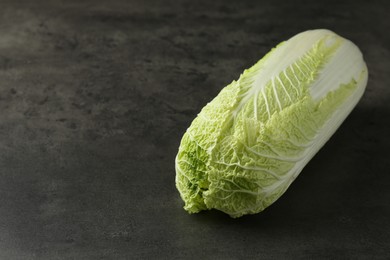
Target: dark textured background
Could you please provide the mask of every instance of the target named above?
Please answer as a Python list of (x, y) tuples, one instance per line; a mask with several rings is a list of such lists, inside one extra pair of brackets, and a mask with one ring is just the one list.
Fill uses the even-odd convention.
[[(267, 258), (367, 258), (381, 259), (390, 258), (390, 136), (390, 41), (389, 2), (328, 1), (326, 5), (316, 1), (237, 1), (106, 1), (8, 1), (0, 0), (0, 259), (38, 259), (223, 258), (234, 259), (248, 257)], [(364, 97), (336, 134), (309, 164), (283, 197), (262, 213), (233, 220), (216, 210), (189, 216), (182, 208), (183, 204), (174, 185), (174, 158), (182, 135), (199, 110), (218, 93), (221, 88), (239, 76), (243, 69), (252, 65), (273, 46), (297, 33), (312, 28), (328, 28), (353, 41), (362, 49), (371, 75)]]

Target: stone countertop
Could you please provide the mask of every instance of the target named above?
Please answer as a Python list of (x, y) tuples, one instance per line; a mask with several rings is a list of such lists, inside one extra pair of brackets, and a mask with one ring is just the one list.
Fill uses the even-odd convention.
[[(317, 1), (257, 1), (81, 1), (5, 1), (0, 2), (0, 259), (84, 259), (183, 258), (236, 259), (248, 258), (277, 259), (296, 258), (353, 259), (358, 257), (379, 259), (390, 258), (390, 162), (389, 157), (390, 137), (390, 35), (389, 2), (383, 1), (327, 1), (327, 5)], [(234, 220), (217, 210), (189, 216), (182, 208), (183, 204), (175, 187), (174, 159), (182, 135), (201, 108), (245, 69), (252, 65), (277, 43), (305, 30), (314, 28), (328, 28), (355, 42), (364, 54), (370, 74), (367, 90), (362, 100), (334, 136), (306, 167), (284, 196), (262, 213)]]

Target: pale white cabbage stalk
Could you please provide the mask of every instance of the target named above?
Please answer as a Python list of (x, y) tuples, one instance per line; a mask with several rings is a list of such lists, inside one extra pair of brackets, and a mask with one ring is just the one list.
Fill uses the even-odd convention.
[(211, 102), (206, 105), (194, 120), (183, 136), (176, 159), (176, 185), (185, 204), (185, 209), (191, 213), (214, 208), (222, 211), (233, 217), (257, 213), (265, 209), (282, 195), (308, 162), (332, 135), (355, 106), (363, 94), (367, 83), (368, 71), (360, 51), (353, 43), (328, 30), (321, 29), (303, 32), (280, 44), (252, 67), (244, 72), (239, 79), (226, 86)]

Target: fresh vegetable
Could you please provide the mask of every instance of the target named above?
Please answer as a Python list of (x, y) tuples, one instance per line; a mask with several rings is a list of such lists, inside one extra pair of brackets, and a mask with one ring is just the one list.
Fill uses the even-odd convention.
[(196, 213), (202, 210), (218, 209), (234, 217), (260, 212), (277, 200), (286, 190), (308, 162), (328, 140), (355, 106), (363, 94), (367, 83), (368, 71), (360, 51), (353, 43), (328, 30), (321, 29), (303, 32), (280, 44), (249, 69), (245, 70), (238, 80), (223, 88), (217, 96), (201, 110), (183, 136), (176, 159), (176, 185), (185, 204), (184, 208), (190, 213)]

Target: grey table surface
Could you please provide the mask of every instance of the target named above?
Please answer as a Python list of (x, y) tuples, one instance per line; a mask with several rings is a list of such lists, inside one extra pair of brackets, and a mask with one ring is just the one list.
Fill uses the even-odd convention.
[[(239, 259), (243, 258), (274, 259), (298, 258), (307, 259), (386, 259), (390, 259), (390, 134), (390, 10), (388, 1), (329, 1), (325, 4), (317, 1), (169, 1), (8, 1), (0, 0), (0, 259), (107, 259), (160, 258)], [(245, 69), (252, 65), (277, 43), (305, 30), (315, 28), (328, 28), (353, 41), (362, 49), (370, 74), (367, 89), (362, 100), (334, 136), (307, 166), (283, 197), (262, 213), (235, 219), (215, 210), (193, 215), (187, 214), (175, 186), (174, 160), (182, 134), (202, 107)]]

